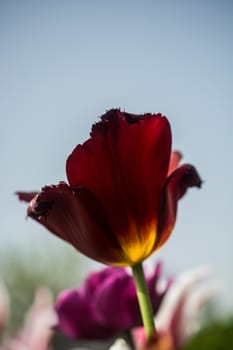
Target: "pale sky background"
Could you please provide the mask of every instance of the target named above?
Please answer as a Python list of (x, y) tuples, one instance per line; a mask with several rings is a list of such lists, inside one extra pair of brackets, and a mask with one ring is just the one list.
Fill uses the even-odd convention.
[[(18, 202), (13, 194), (15, 190), (36, 190), (47, 184), (54, 184), (61, 180), (66, 180), (65, 169), (66, 158), (75, 146), (87, 138), (91, 126), (106, 109), (118, 107), (134, 113), (161, 112), (169, 118), (172, 126), (174, 148), (181, 150), (185, 156), (183, 160), (196, 166), (205, 182), (201, 190), (192, 189), (180, 204), (176, 226), (170, 241), (150, 261), (160, 258), (164, 260), (167, 272), (179, 273), (183, 270), (207, 263), (214, 264), (217, 278), (226, 286), (220, 297), (226, 306), (233, 310), (232, 292), (233, 288), (232, 258), (233, 246), (233, 162), (233, 132), (233, 39), (233, 2), (224, 0), (214, 1), (129, 1), (125, 0), (111, 1), (67, 0), (46, 1), (0, 0), (0, 116), (1, 120), (0, 139), (1, 173), (0, 254), (6, 251), (7, 247), (12, 246), (19, 250), (24, 246), (36, 251), (40, 247), (56, 249), (61, 246), (67, 251), (73, 251), (67, 244), (61, 243), (32, 220), (25, 221), (25, 205)], [(92, 268), (96, 264), (87, 259), (86, 269)]]

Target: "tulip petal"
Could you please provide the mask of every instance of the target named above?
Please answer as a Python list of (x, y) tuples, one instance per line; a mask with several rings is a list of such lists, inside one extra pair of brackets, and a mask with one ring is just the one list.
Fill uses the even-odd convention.
[(58, 298), (56, 302), (55, 308), (58, 315), (59, 320), (59, 324), (58, 328), (68, 337), (74, 339), (86, 339), (90, 340), (95, 339), (105, 339), (107, 333), (111, 337), (113, 331), (106, 325), (100, 324), (96, 318), (95, 307), (94, 309), (90, 299), (88, 301), (85, 295), (82, 291), (74, 290), (66, 290), (61, 293)]
[(101, 202), (108, 217), (111, 228), (120, 244), (131, 262), (131, 265), (146, 258), (151, 252), (156, 238), (157, 214), (159, 206), (159, 201), (166, 178), (168, 169), (171, 145), (171, 135), (170, 126), (166, 118), (159, 114), (155, 115), (148, 114), (136, 116), (116, 110), (111, 110), (102, 117), (101, 121), (93, 126), (90, 139), (83, 144), (77, 146), (67, 160), (67, 176), (71, 186), (82, 186), (90, 190)]
[(96, 292), (100, 286), (102, 286), (105, 281), (109, 278), (111, 279), (113, 276), (117, 276), (123, 271), (124, 273), (124, 269), (120, 269), (115, 267), (108, 267), (99, 271), (93, 272), (90, 273), (85, 281), (85, 282), (82, 288), (84, 292), (87, 299), (92, 300)]
[(36, 196), (38, 192), (24, 192), (18, 191), (14, 193), (19, 197), (17, 198), (21, 201), (28, 202), (28, 203)]
[(164, 298), (160, 306), (159, 312), (157, 313), (155, 321), (159, 330), (171, 335), (172, 337), (175, 349), (181, 348), (194, 332), (192, 328), (193, 324), (197, 321), (197, 314), (199, 310), (199, 307), (195, 309), (190, 308), (191, 306), (189, 302), (193, 300), (193, 296), (198, 296), (198, 289), (200, 293), (199, 296), (204, 296), (202, 282), (209, 278), (213, 272), (211, 266), (207, 265), (183, 273), (176, 279)]
[(48, 186), (44, 187), (40, 193), (30, 202), (28, 209), (28, 215), (35, 219), (56, 235), (75, 246), (82, 253), (98, 261), (108, 263), (126, 260), (119, 245), (109, 227), (101, 205), (94, 195), (83, 188), (72, 189), (66, 184), (62, 182), (58, 185)]
[(158, 236), (157, 241), (155, 245), (155, 250), (161, 247), (166, 241), (169, 237), (174, 226), (176, 218), (178, 200), (181, 199), (186, 192), (189, 187), (201, 187), (202, 181), (197, 171), (193, 166), (188, 164), (184, 164), (176, 170), (168, 177), (166, 185), (164, 188), (159, 214), (158, 232)]
[[(168, 279), (162, 276), (162, 263), (158, 262), (155, 266), (152, 276), (151, 274), (147, 279), (147, 284), (149, 292), (153, 310), (153, 313), (156, 314), (160, 305), (161, 302), (164, 296), (172, 283), (172, 279), (170, 278)], [(163, 284), (163, 288), (159, 288), (159, 283), (161, 286), (161, 280)]]
[[(132, 277), (124, 271), (126, 270), (115, 268), (114, 274), (106, 279), (99, 287), (95, 296), (95, 302), (96, 308), (99, 312), (100, 318), (102, 320), (103, 324), (107, 324), (113, 329), (117, 332), (130, 329), (132, 326), (141, 325), (142, 323), (138, 302), (136, 292), (135, 285)], [(118, 317), (113, 317), (113, 315), (118, 315)]]
[(177, 151), (174, 151), (171, 153), (169, 165), (168, 176), (177, 169), (182, 158), (182, 156), (181, 152)]

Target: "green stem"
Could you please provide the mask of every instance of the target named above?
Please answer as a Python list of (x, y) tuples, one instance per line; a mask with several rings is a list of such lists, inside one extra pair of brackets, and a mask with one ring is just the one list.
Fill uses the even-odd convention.
[(151, 334), (155, 332), (156, 331), (154, 321), (153, 315), (153, 311), (148, 289), (146, 282), (142, 265), (142, 263), (138, 263), (132, 267), (137, 293), (139, 304), (143, 322), (144, 327), (147, 338), (149, 338)]

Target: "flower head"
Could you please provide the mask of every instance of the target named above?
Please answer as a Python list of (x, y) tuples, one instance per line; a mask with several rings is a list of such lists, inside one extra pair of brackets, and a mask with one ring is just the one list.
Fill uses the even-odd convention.
[(102, 116), (100, 121), (93, 125), (89, 140), (75, 148), (67, 160), (66, 168), (69, 185), (63, 182), (56, 185), (44, 187), (34, 198), (34, 194), (18, 192), (19, 198), (26, 201), (31, 200), (28, 209), (28, 215), (38, 221), (56, 235), (70, 243), (82, 253), (98, 261), (115, 266), (132, 266), (142, 261), (162, 246), (170, 235), (176, 220), (177, 202), (185, 193), (188, 187), (200, 187), (201, 183), (200, 177), (194, 167), (188, 164), (179, 166), (180, 154), (176, 152), (171, 154), (171, 132), (168, 120), (160, 114), (133, 115), (116, 109), (112, 109)]
[[(142, 324), (133, 277), (124, 269), (113, 267), (108, 267), (98, 272), (91, 273), (85, 281), (81, 288), (63, 291), (58, 297), (55, 307), (58, 315), (58, 328), (67, 336), (74, 339), (83, 340), (89, 340), (108, 339), (122, 332), (127, 331), (131, 328)], [(156, 266), (152, 275), (147, 277), (147, 281), (151, 297), (154, 315), (156, 313), (171, 283), (170, 279), (166, 280), (163, 290), (159, 291), (157, 287), (161, 277), (161, 265), (159, 262)]]

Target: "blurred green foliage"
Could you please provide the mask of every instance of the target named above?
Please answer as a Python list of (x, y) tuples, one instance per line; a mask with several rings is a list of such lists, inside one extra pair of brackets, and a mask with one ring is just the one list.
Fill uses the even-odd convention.
[(212, 323), (200, 331), (197, 335), (193, 337), (190, 341), (182, 350), (233, 350), (233, 318), (228, 319), (230, 320), (225, 320), (221, 321), (219, 320)]
[(72, 249), (63, 249), (55, 245), (46, 247), (46, 250), (41, 248), (35, 247), (29, 252), (21, 249), (19, 250), (12, 248), (0, 256), (0, 279), (2, 279), (6, 286), (10, 295), (10, 317), (9, 324), (7, 328), (7, 332), (11, 332), (21, 326), (26, 312), (33, 301), (33, 297), (37, 288), (43, 286), (47, 286), (51, 291), (54, 297), (63, 289), (78, 286), (82, 275), (83, 266), (79, 254)]

